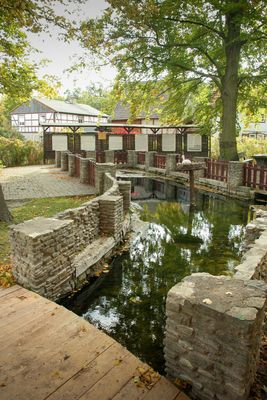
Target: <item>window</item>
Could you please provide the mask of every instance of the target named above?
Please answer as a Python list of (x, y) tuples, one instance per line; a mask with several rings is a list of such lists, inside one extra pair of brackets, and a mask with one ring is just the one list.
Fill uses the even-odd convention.
[(41, 123), (45, 123), (46, 121), (46, 116), (44, 115), (40, 115), (39, 118), (39, 122)]
[(84, 116), (79, 116), (78, 119), (78, 123), (83, 123), (84, 122), (83, 117)]
[(22, 126), (25, 124), (25, 116), (23, 115), (19, 115), (19, 125)]

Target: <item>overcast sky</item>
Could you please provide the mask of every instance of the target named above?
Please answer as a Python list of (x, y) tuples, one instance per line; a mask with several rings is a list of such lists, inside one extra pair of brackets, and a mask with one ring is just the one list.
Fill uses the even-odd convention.
[[(29, 40), (32, 46), (40, 51), (40, 54), (34, 54), (34, 60), (38, 62), (40, 59), (48, 59), (52, 62), (41, 68), (39, 75), (49, 74), (58, 76), (62, 83), (61, 94), (67, 89), (72, 89), (75, 87), (85, 88), (90, 82), (100, 82), (108, 86), (115, 76), (117, 72), (111, 67), (102, 67), (100, 71), (97, 71), (89, 67), (82, 71), (69, 73), (63, 71), (74, 64), (75, 56), (76, 54), (80, 55), (84, 53), (78, 42), (73, 42), (69, 44), (65, 43), (59, 39), (59, 32), (57, 28), (51, 26), (51, 33), (52, 37), (48, 34), (41, 33), (40, 35), (28, 34)], [(77, 19), (95, 17), (101, 14), (106, 5), (105, 0), (86, 0), (85, 4), (81, 6), (81, 11), (71, 16)]]

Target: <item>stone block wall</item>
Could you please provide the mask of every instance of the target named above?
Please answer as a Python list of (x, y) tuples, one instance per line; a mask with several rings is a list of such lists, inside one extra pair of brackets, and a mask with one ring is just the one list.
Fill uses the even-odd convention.
[(99, 218), (100, 234), (109, 236), (113, 236), (117, 239), (121, 238), (120, 237), (120, 232), (122, 232), (124, 216), (123, 207), (123, 200), (122, 196), (102, 195), (99, 201)]
[[(56, 300), (80, 285), (81, 270), (84, 276), (92, 276), (95, 270), (95, 263), (98, 259), (96, 249), (104, 256), (106, 250), (99, 249), (99, 243), (103, 242), (102, 235), (113, 239), (108, 242), (108, 238), (103, 241), (109, 244), (106, 251), (110, 252), (120, 241), (124, 236), (129, 228), (129, 217), (124, 214), (124, 197), (126, 200), (126, 184), (120, 194), (118, 182), (108, 173), (106, 179), (109, 189), (105, 194), (90, 201), (77, 208), (66, 210), (56, 215), (52, 218), (45, 218), (41, 217), (10, 227), (10, 237), (13, 265), (13, 273), (18, 283), (52, 300)], [(87, 265), (90, 271), (85, 270)], [(128, 185), (129, 195), (130, 197), (130, 189)], [(82, 261), (85, 256), (85, 262)]]
[(191, 396), (200, 400), (246, 400), (255, 375), (261, 337), (261, 333), (267, 294), (267, 286), (263, 282), (238, 280), (223, 276), (216, 277), (203, 273), (191, 275), (173, 287), (168, 293), (166, 307), (167, 321), (166, 325), (165, 348), (166, 371), (169, 376), (182, 379), (192, 384), (192, 391)]
[(61, 170), (64, 171), (68, 171), (68, 156), (69, 152), (65, 151), (67, 152), (61, 152)]
[(73, 221), (69, 220), (61, 221), (57, 219), (39, 217), (34, 219), (12, 227), (10, 235), (12, 247), (13, 273), (18, 283), (36, 292), (49, 298), (53, 298), (58, 295), (64, 290), (72, 289), (69, 282), (72, 271), (71, 263), (75, 254), (75, 234)]
[(261, 210), (256, 214), (256, 219), (252, 221), (247, 225), (246, 229), (245, 246), (247, 251), (245, 253), (242, 258), (242, 263), (235, 268), (236, 272), (233, 278), (240, 279), (257, 279), (265, 281), (267, 284), (267, 211)]
[(86, 246), (86, 245), (91, 243), (94, 239), (98, 237), (99, 233), (99, 204), (98, 200), (92, 200), (79, 207), (73, 209), (69, 209), (55, 215), (55, 218), (62, 220), (73, 220), (73, 225), (72, 227), (75, 240), (75, 245), (77, 252)]

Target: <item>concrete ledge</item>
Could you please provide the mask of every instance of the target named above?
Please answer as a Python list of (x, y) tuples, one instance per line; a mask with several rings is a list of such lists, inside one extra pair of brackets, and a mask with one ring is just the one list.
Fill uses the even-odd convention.
[(90, 268), (94, 265), (103, 257), (109, 252), (113, 249), (116, 243), (114, 237), (105, 237), (103, 236), (96, 240), (88, 246), (87, 246), (85, 250), (75, 257), (73, 263), (75, 270), (76, 277), (78, 277), (84, 273), (90, 275)]

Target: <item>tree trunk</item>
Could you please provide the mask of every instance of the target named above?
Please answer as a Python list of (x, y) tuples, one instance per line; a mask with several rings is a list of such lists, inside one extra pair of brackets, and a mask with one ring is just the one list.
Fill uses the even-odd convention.
[(13, 221), (12, 220), (12, 216), (8, 209), (8, 208), (5, 201), (1, 184), (0, 185), (0, 221), (9, 222)]
[(220, 158), (226, 160), (238, 160), (236, 137), (237, 108), (238, 86), (238, 73), (241, 47), (240, 32), (240, 14), (231, 13), (226, 15), (226, 19), (227, 35), (225, 41), (226, 68), (225, 73), (221, 80), (222, 87), (221, 91), (223, 112), (222, 113), (222, 130), (220, 138)]

